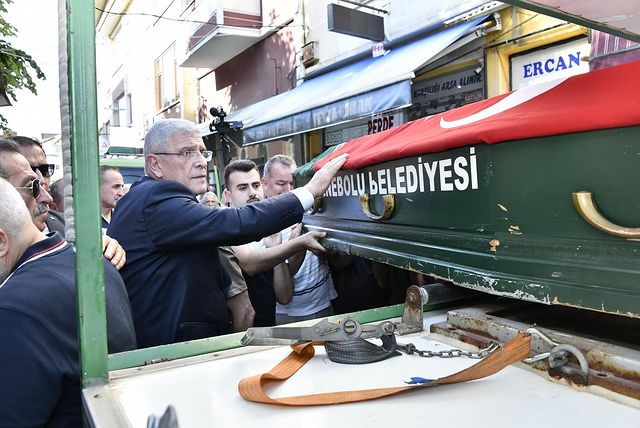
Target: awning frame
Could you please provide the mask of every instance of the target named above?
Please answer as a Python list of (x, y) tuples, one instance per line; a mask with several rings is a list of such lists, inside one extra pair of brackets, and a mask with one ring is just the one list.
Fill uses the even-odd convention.
[[(553, 17), (571, 22), (579, 25), (611, 34), (640, 43), (640, 35), (624, 29), (614, 27), (604, 23), (595, 21), (579, 16), (551, 7), (527, 0), (503, 0), (503, 2), (511, 5)], [(603, 2), (603, 7), (606, 7), (605, 2)]]

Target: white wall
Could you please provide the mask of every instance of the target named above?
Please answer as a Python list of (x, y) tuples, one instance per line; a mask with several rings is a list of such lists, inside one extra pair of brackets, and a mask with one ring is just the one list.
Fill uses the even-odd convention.
[[(101, 126), (111, 118), (112, 92), (121, 80), (124, 80), (125, 93), (131, 94), (133, 123), (130, 131), (125, 135), (136, 136), (142, 145), (141, 140), (152, 123), (157, 112), (155, 102), (155, 75), (154, 62), (176, 39), (182, 24), (175, 21), (146, 16), (135, 15), (139, 13), (159, 13), (163, 10), (150, 10), (148, 0), (134, 0), (127, 11), (129, 15), (123, 16), (118, 26), (112, 33), (112, 39), (105, 34), (97, 34), (97, 57), (104, 60), (97, 60), (98, 88), (98, 104), (99, 126)], [(182, 14), (181, 1), (175, 0), (163, 16), (175, 18)], [(178, 68), (177, 82), (181, 81), (180, 68)], [(182, 84), (178, 83), (178, 90), (180, 93)]]
[[(384, 20), (386, 41), (390, 41), (428, 26), (467, 11), (487, 2), (486, 0), (449, 0), (445, 2), (436, 1), (398, 0), (375, 0), (364, 3), (370, 6), (386, 10), (389, 14), (381, 14), (365, 8), (359, 10), (383, 16)], [(305, 22), (308, 27), (307, 42), (316, 41), (316, 57), (320, 59), (317, 65), (306, 70), (310, 72), (366, 50), (370, 50), (374, 42), (364, 39), (328, 31), (327, 12), (327, 6), (333, 0), (306, 0), (304, 10)], [(348, 4), (343, 3), (344, 7), (352, 7)]]

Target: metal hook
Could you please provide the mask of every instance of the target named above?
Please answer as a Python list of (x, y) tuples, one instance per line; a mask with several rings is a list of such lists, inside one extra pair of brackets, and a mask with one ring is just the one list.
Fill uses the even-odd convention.
[[(586, 385), (588, 381), (589, 368), (587, 359), (581, 351), (576, 346), (565, 344), (560, 344), (552, 349), (549, 356), (549, 365), (550, 369), (557, 369), (563, 374), (573, 377), (574, 382)], [(569, 353), (575, 356), (579, 363), (580, 367), (579, 371), (571, 367), (567, 366)]]
[[(548, 344), (553, 347), (557, 347), (559, 345), (552, 340), (546, 335), (537, 329), (535, 328), (528, 328), (525, 332), (525, 334), (530, 335), (535, 335)], [(528, 358), (523, 360), (524, 363), (530, 364), (534, 362), (546, 359), (550, 357), (551, 352), (545, 352)]]

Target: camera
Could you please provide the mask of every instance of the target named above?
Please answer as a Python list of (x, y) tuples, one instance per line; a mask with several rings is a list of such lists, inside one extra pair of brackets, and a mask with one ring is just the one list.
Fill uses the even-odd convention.
[(213, 119), (209, 126), (211, 132), (216, 132), (222, 135), (226, 134), (231, 129), (239, 129), (243, 127), (242, 121), (224, 121), (227, 114), (222, 107), (213, 107), (210, 109), (210, 113), (213, 117)]

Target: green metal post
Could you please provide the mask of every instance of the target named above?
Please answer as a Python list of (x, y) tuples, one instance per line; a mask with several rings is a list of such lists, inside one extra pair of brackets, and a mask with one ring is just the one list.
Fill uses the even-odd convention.
[(78, 0), (67, 0), (68, 56), (68, 67), (70, 94), (71, 136), (74, 200), (74, 208), (76, 223), (76, 278), (78, 290), (79, 337), (82, 386), (86, 387), (107, 380), (108, 373), (107, 364), (106, 314), (105, 307), (104, 277), (101, 238), (97, 124), (94, 6), (94, 1)]

